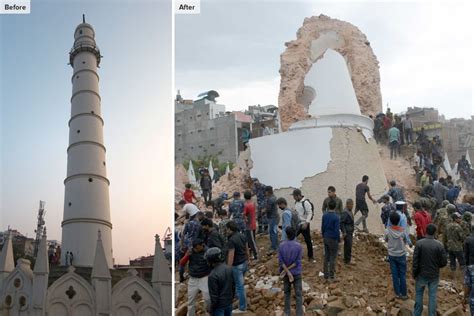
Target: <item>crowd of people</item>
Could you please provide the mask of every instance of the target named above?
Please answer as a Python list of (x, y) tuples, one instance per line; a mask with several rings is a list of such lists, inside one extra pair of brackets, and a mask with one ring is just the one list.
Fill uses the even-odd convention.
[[(234, 192), (231, 198), (224, 192), (212, 201), (210, 193), (202, 194), (205, 203), (200, 203), (191, 185), (187, 185), (179, 204), (186, 221), (182, 231), (176, 235), (180, 282), (186, 281), (185, 267), (188, 266), (188, 315), (195, 315), (197, 294), (201, 291), (208, 312), (212, 315), (229, 315), (247, 310), (247, 301), (244, 277), (251, 263), (263, 256), (274, 256), (278, 259), (285, 296), (284, 315), (289, 315), (292, 288), (296, 298), (296, 315), (303, 315), (302, 270), (303, 248), (296, 237), (301, 234), (306, 245), (307, 261), (315, 263), (310, 226), (316, 211), (313, 203), (297, 188), (291, 194), (295, 206), (290, 208), (286, 197), (276, 197), (271, 186), (267, 186), (253, 178), (253, 189), (243, 192), (243, 200), (240, 192)], [(344, 264), (351, 265), (353, 236), (356, 231), (368, 232), (367, 220), (369, 209), (367, 201), (380, 205), (380, 218), (384, 226), (388, 252), (387, 260), (391, 270), (394, 293), (397, 298), (403, 300), (408, 298), (406, 282), (407, 266), (407, 247), (414, 247), (412, 275), (415, 280), (416, 293), (414, 315), (421, 315), (423, 307), (423, 293), (426, 287), (429, 294), (429, 316), (436, 310), (436, 293), (439, 282), (439, 270), (448, 263), (452, 271), (460, 270), (464, 273), (466, 298), (474, 309), (474, 293), (470, 295), (474, 276), (474, 237), (471, 226), (471, 213), (462, 210), (462, 203), (457, 203), (458, 195), (449, 195), (449, 187), (442, 188), (450, 179), (435, 179), (431, 196), (422, 195), (412, 205), (413, 211), (409, 210), (403, 191), (395, 181), (390, 181), (388, 191), (377, 199), (371, 195), (368, 176), (364, 176), (355, 189), (355, 201), (350, 198), (344, 202), (337, 196), (335, 187), (331, 186), (326, 190), (328, 195), (321, 205), (322, 220), (320, 229), (324, 246), (323, 272), (326, 282), (331, 283), (336, 281), (336, 262), (340, 253)], [(264, 253), (260, 253), (256, 243), (256, 234), (268, 235), (269, 247)], [(234, 310), (232, 305), (235, 294), (238, 299), (238, 308)], [(415, 229), (416, 242), (410, 235), (411, 227)], [(358, 212), (362, 213), (359, 218), (355, 218)], [(342, 253), (339, 246), (343, 242)]]

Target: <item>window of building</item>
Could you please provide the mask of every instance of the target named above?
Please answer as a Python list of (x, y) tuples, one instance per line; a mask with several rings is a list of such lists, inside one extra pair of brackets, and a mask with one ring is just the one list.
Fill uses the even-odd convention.
[(193, 134), (193, 131), (190, 131), (190, 134)]
[(94, 114), (94, 111), (91, 111), (92, 114)]
[(210, 144), (210, 147), (214, 147), (216, 145), (214, 144)]
[(177, 119), (179, 120), (176, 120), (177, 123), (181, 122), (181, 120)]
[(190, 117), (191, 121), (193, 117), (191, 115)]
[(200, 148), (202, 148), (202, 145), (197, 146)]
[(85, 61), (82, 61), (82, 64), (85, 64)]
[(198, 129), (198, 133), (201, 133), (203, 131), (200, 129)]
[(69, 201), (68, 206), (71, 206), (73, 204), (70, 202)]
[(91, 178), (88, 179), (89, 182), (93, 182), (93, 179)]
[(83, 34), (82, 28), (80, 31), (79, 29), (79, 34)]
[(192, 146), (189, 148), (194, 149), (194, 147)]
[(77, 133), (80, 133), (80, 130), (77, 130)]
[(198, 113), (197, 118), (200, 118), (201, 116), (201, 114), (199, 114)]
[(212, 127), (211, 126), (210, 130), (214, 130), (216, 128)]

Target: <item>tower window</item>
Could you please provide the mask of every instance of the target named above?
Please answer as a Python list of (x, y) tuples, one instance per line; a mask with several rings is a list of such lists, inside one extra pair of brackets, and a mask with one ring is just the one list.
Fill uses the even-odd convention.
[(80, 133), (80, 130), (77, 130), (77, 133)]
[(93, 182), (93, 179), (91, 178), (88, 179), (89, 182)]
[(72, 206), (72, 203), (70, 202), (69, 201), (68, 206)]
[(85, 61), (82, 61), (82, 64), (85, 64)]
[(76, 78), (77, 80), (79, 77), (79, 75), (77, 75)]
[(91, 114), (94, 114), (96, 112), (92, 111), (91, 110)]
[(103, 163), (104, 167), (106, 164), (106, 162), (104, 160)]
[(80, 31), (79, 29), (79, 34), (82, 34), (83, 33), (82, 28)]

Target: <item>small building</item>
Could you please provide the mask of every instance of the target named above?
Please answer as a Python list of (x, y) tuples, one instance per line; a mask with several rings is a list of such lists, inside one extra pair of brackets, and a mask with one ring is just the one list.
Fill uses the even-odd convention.
[(178, 94), (175, 101), (175, 159), (176, 163), (183, 163), (191, 159), (195, 159), (212, 156), (216, 157), (223, 162), (236, 162), (240, 151), (244, 149), (242, 138), (243, 129), (251, 130), (251, 117), (241, 112), (229, 112), (225, 110), (225, 105), (219, 104), (215, 100), (219, 95), (216, 91), (212, 90), (197, 96), (200, 98), (192, 102), (185, 100)]

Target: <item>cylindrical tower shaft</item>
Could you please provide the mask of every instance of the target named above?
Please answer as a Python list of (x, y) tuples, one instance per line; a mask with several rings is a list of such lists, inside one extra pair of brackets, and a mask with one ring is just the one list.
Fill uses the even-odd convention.
[(109, 202), (109, 183), (106, 172), (106, 150), (103, 139), (103, 126), (104, 122), (101, 115), (101, 100), (99, 92), (99, 77), (97, 71), (101, 58), (100, 52), (95, 42), (95, 32), (90, 24), (83, 22), (77, 26), (74, 35), (75, 41), (70, 53), (70, 63), (73, 69), (72, 81), (71, 116), (69, 123), (69, 145), (67, 149), (68, 160), (67, 165), (67, 176), (64, 181), (65, 187), (64, 215), (62, 225), (62, 264), (66, 264), (66, 258), (67, 252), (72, 252), (74, 266), (93, 267), (95, 249), (97, 241), (97, 231), (101, 230), (102, 240), (109, 267), (113, 268), (113, 262), (110, 209)]

